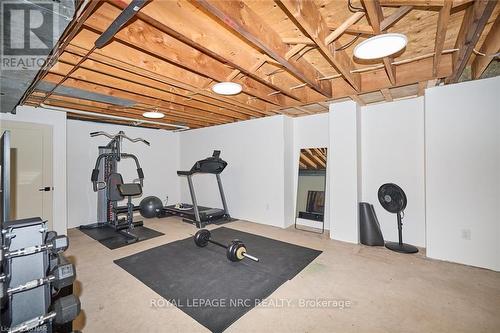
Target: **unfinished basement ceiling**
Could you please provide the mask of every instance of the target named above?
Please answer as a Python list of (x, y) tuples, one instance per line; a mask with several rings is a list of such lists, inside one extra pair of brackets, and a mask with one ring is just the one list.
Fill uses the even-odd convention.
[[(141, 115), (147, 111), (158, 111), (166, 114), (158, 123), (182, 125), (197, 128), (279, 114), (295, 116), (327, 112), (329, 101), (350, 98), (362, 104), (422, 95), (425, 88), (442, 82), (447, 84), (457, 82), (464, 69), (471, 66), (473, 79), (479, 78), (499, 48), (499, 7), (496, 1), (391, 0), (357, 1), (321, 0), (309, 1), (275, 0), (216, 1), (210, 0), (148, 1), (114, 36), (103, 48), (95, 48), (95, 42), (132, 0), (89, 1), (55, 54), (57, 61), (52, 68), (39, 74), (39, 80), (32, 85), (24, 104), (36, 106), (45, 105), (145, 120)], [(408, 36), (408, 46), (393, 58), (369, 62), (353, 59), (353, 48), (371, 36), (385, 32), (398, 32)], [(222, 81), (232, 81), (242, 84), (243, 92), (234, 96), (222, 96), (211, 92), (211, 85)], [(100, 118), (87, 115), (69, 114), (73, 118), (96, 120)], [(148, 124), (147, 126), (170, 129), (174, 127)], [(143, 2), (135, 0), (134, 5)]]
[[(2, 65), (0, 72), (0, 112), (6, 113), (9, 112), (15, 112), (15, 108), (20, 102), (24, 94), (37, 75), (38, 70), (31, 70), (18, 66), (7, 69)], [(60, 0), (54, 8), (53, 14), (57, 16), (57, 20), (54, 20), (55, 24), (51, 26), (42, 25), (37, 31), (38, 38), (48, 44), (52, 44), (49, 49), (41, 51), (43, 56), (48, 56), (51, 48), (56, 44), (73, 17), (79, 0)], [(2, 50), (5, 50), (9, 43), (24, 43), (25, 34), (13, 34), (7, 38), (2, 38)], [(36, 2), (24, 1), (22, 4), (24, 10), (40, 10), (40, 6)], [(12, 20), (13, 27), (10, 28), (19, 31), (23, 31), (25, 22), (21, 21)], [(3, 3), (0, 7), (0, 22), (5, 18), (4, 8)]]

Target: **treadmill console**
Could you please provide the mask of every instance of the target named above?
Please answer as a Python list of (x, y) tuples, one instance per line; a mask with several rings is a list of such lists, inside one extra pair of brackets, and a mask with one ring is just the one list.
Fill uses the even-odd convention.
[(190, 171), (191, 174), (200, 173), (220, 174), (224, 170), (227, 165), (227, 162), (221, 159), (220, 156), (221, 150), (214, 150), (213, 155), (202, 160), (197, 161), (193, 166)]

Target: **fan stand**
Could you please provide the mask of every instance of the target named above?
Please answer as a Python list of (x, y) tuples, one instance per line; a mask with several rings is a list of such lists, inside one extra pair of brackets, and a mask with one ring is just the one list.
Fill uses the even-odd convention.
[(399, 211), (397, 214), (398, 228), (398, 230), (399, 242), (387, 242), (385, 243), (385, 247), (393, 251), (395, 251), (401, 253), (416, 253), (418, 252), (418, 248), (412, 245), (403, 243), (402, 238), (402, 219), (401, 214)]

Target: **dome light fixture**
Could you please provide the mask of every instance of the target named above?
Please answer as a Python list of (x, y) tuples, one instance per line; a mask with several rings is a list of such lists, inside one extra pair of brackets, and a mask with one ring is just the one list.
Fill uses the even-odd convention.
[(404, 49), (407, 45), (408, 41), (407, 37), (403, 34), (395, 33), (388, 33), (386, 34), (380, 34), (365, 40), (357, 45), (354, 50), (354, 56), (359, 59), (368, 60), (378, 59), (386, 57), (394, 54)]
[(165, 116), (164, 114), (156, 110), (154, 111), (150, 111), (143, 113), (143, 115), (145, 118), (158, 119), (164, 118)]
[(222, 95), (234, 95), (238, 94), (242, 91), (242, 87), (240, 84), (233, 82), (221, 82), (214, 84), (212, 87), (212, 91), (217, 94)]

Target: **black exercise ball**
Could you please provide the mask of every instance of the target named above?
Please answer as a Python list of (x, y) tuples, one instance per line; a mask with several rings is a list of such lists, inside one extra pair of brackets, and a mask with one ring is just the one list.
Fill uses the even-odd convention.
[(140, 213), (142, 217), (146, 218), (150, 218), (159, 217), (163, 209), (163, 205), (162, 200), (157, 197), (153, 196), (149, 196), (141, 200), (140, 205)]

